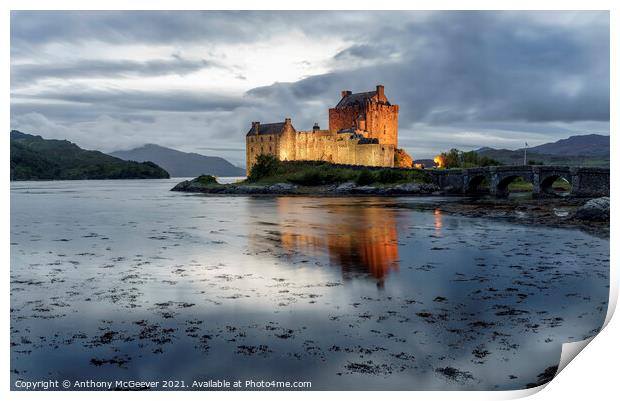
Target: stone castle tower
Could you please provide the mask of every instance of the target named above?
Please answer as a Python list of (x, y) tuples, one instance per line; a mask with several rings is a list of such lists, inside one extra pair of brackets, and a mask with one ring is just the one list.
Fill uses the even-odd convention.
[(391, 167), (412, 167), (412, 159), (402, 149), (398, 149), (398, 118), (399, 106), (391, 104), (385, 95), (383, 85), (377, 85), (375, 91), (356, 93), (349, 91), (342, 91), (340, 100), (334, 108), (329, 109), (329, 130), (323, 130), (315, 123), (313, 129), (308, 131), (296, 131), (289, 117), (282, 122), (263, 124), (255, 121), (246, 135), (246, 172), (249, 173), (259, 154), (270, 154), (284, 161), (302, 160), (325, 161), (337, 164)]
[(372, 138), (377, 138), (381, 144), (394, 144), (397, 148), (398, 136), (398, 118), (399, 106), (390, 104), (385, 94), (383, 85), (376, 85), (376, 91), (358, 93), (354, 94), (350, 91), (341, 91), (341, 101), (333, 108), (329, 109), (329, 130), (337, 132), (342, 130), (351, 129), (368, 133), (365, 137)]

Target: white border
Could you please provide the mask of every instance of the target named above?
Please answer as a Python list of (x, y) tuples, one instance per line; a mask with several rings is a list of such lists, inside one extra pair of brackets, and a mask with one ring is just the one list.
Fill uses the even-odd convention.
[[(611, 111), (617, 110), (618, 83), (615, 74), (619, 70), (618, 59), (618, 2), (601, 0), (556, 2), (547, 0), (495, 1), (470, 0), (465, 2), (454, 0), (414, 1), (366, 0), (336, 4), (332, 1), (322, 0), (295, 3), (281, 0), (264, 0), (257, 2), (238, 0), (200, 2), (188, 0), (165, 1), (161, 0), (140, 1), (114, 0), (65, 0), (52, 2), (41, 0), (3, 1), (4, 11), (2, 15), (2, 61), (3, 77), (0, 90), (4, 95), (4, 104), (0, 113), (6, 131), (10, 126), (9, 112), (10, 101), (10, 10), (43, 10), (47, 9), (112, 10), (151, 9), (156, 10), (249, 9), (277, 10), (282, 9), (317, 10), (341, 9), (388, 10), (412, 9), (419, 10), (468, 10), (491, 9), (518, 10), (611, 10)], [(469, 400), (514, 399), (537, 393), (535, 399), (612, 399), (617, 393), (618, 385), (616, 361), (619, 353), (615, 339), (620, 337), (620, 326), (616, 319), (610, 321), (616, 306), (618, 291), (618, 276), (615, 265), (617, 253), (614, 246), (615, 236), (612, 231), (611, 244), (610, 300), (605, 329), (589, 343), (588, 352), (582, 353), (548, 385), (535, 389), (504, 392), (357, 392), (345, 395), (365, 400), (382, 396), (399, 399), (464, 399)], [(9, 379), (9, 288), (10, 215), (9, 198), (9, 154), (8, 137), (0, 150), (5, 167), (1, 171), (1, 178), (5, 184), (2, 193), (2, 228), (0, 242), (2, 249), (3, 289), (1, 296), (2, 308), (5, 314), (0, 338), (5, 346), (0, 348), (5, 367), (0, 384), (0, 393), (4, 399), (37, 400), (44, 398), (64, 400), (80, 400), (86, 395), (79, 392), (9, 392)], [(206, 398), (230, 399), (242, 396), (260, 400), (286, 399), (293, 396), (302, 400), (316, 397), (316, 392), (299, 392), (294, 395), (284, 392), (258, 392), (246, 393), (222, 392), (205, 394), (201, 392), (184, 392), (182, 398), (202, 400)], [(142, 398), (167, 400), (176, 394), (164, 392), (114, 393), (115, 398)], [(582, 344), (565, 344), (563, 348), (562, 363), (569, 361), (586, 345)], [(617, 197), (617, 188), (613, 185), (618, 175), (612, 167), (611, 174), (613, 211)], [(111, 393), (90, 392), (86, 396), (91, 399), (107, 399)], [(617, 138), (611, 134), (611, 155), (619, 150)], [(320, 392), (321, 397), (343, 397), (339, 392)], [(615, 132), (618, 125), (612, 112), (609, 132)], [(616, 214), (612, 212), (612, 226), (616, 227)]]

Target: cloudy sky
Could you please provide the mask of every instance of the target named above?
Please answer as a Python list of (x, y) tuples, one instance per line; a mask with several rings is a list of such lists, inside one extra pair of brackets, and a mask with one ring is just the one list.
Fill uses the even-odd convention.
[(315, 121), (327, 128), (327, 109), (338, 102), (341, 90), (367, 91), (382, 83), (391, 102), (400, 105), (399, 142), (414, 158), (426, 158), (454, 146), (466, 150), (487, 146), (519, 149), (526, 141), (532, 146), (578, 134), (595, 133), (609, 135), (609, 13), (603, 12), (129, 12), (11, 12), (11, 128), (49, 138), (68, 139), (85, 148), (112, 151), (153, 143), (186, 151), (222, 156), (239, 165), (244, 165), (244, 136), (252, 121), (271, 122), (291, 117), (296, 129), (310, 129)]

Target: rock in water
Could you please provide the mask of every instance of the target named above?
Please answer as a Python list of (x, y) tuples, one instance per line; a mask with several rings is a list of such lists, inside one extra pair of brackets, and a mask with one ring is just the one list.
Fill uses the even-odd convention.
[(335, 190), (335, 192), (340, 193), (350, 193), (356, 187), (355, 183), (351, 182), (347, 182), (340, 184)]
[(267, 193), (281, 194), (282, 193), (289, 193), (293, 191), (296, 187), (295, 185), (288, 183), (277, 183), (267, 187)]
[(582, 206), (576, 210), (574, 217), (581, 220), (600, 221), (608, 220), (610, 216), (610, 197), (602, 197), (589, 200)]

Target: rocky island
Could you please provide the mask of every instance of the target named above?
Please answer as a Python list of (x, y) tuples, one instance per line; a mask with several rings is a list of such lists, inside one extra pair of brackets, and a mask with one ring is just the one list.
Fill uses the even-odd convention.
[(350, 194), (383, 195), (423, 194), (441, 194), (439, 187), (431, 182), (430, 177), (423, 172), (411, 169), (403, 170), (388, 168), (371, 168), (360, 166), (340, 166), (325, 162), (313, 161), (280, 161), (269, 155), (260, 155), (247, 178), (236, 183), (226, 184), (219, 184), (214, 176), (202, 175), (194, 179), (181, 182), (174, 187), (173, 191), (219, 194), (279, 194), (302, 195), (343, 195)]
[[(411, 204), (403, 204), (403, 208), (414, 208), (418, 210), (439, 210), (446, 213), (472, 217), (485, 217), (509, 220), (526, 224), (542, 224), (554, 226), (570, 226), (605, 236), (609, 235), (609, 196), (580, 197), (549, 193), (536, 197), (496, 197), (483, 192), (464, 193), (456, 194), (452, 186), (441, 186), (436, 184), (431, 173), (423, 170), (410, 169), (376, 168), (357, 166), (339, 166), (323, 162), (282, 162), (268, 155), (260, 155), (246, 180), (221, 185), (214, 176), (204, 175), (178, 183), (171, 191), (221, 195), (276, 195), (299, 196), (430, 196), (437, 197), (436, 201), (418, 202)], [(518, 184), (516, 191), (528, 191)], [(441, 200), (449, 196), (453, 199), (449, 203)]]

